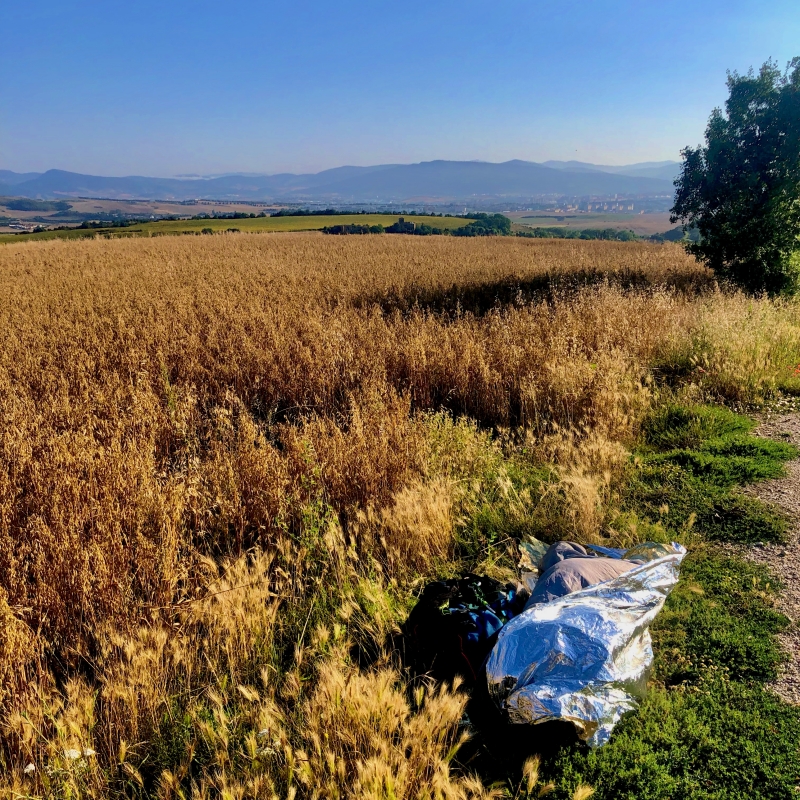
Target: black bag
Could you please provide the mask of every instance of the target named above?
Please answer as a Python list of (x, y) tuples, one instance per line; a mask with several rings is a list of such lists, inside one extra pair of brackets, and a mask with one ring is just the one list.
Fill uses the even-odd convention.
[(527, 596), (526, 592), (513, 584), (504, 584), (484, 576), (468, 574), (462, 578), (431, 583), (425, 587), (418, 602), (402, 627), (405, 664), (418, 675), (427, 674), (439, 681), (451, 682), (459, 674), (468, 686), (474, 686), (502, 626), (523, 609)]

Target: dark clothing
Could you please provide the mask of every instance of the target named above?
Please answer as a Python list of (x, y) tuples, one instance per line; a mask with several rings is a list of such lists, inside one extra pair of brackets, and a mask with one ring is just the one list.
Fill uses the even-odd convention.
[(422, 595), (402, 627), (406, 665), (417, 675), (429, 674), (440, 681), (451, 681), (460, 674), (467, 685), (472, 686), (478, 679), (484, 661), (493, 646), (499, 631), (507, 621), (521, 612), (528, 594), (512, 584), (503, 584), (485, 576), (467, 574), (464, 578), (430, 583), (424, 589)]

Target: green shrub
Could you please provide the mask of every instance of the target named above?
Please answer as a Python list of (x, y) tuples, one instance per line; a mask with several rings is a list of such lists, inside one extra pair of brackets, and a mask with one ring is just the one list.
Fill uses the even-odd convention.
[(476, 213), (467, 216), (475, 221), (462, 227), (453, 230), (452, 235), (469, 237), (482, 236), (511, 235), (511, 219), (502, 214), (496, 213), (497, 214)]

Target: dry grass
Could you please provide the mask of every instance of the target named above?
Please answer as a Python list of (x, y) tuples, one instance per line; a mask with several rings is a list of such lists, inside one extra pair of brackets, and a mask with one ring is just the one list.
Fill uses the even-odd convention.
[[(482, 428), (523, 441), (528, 457), (554, 465), (556, 480), (544, 500), (557, 532), (590, 539), (602, 524), (638, 423), (665, 379), (689, 392), (752, 402), (775, 390), (800, 360), (799, 306), (720, 293), (678, 247), (592, 242), (241, 235), (190, 239), (34, 243), (0, 249), (0, 582), (0, 698), (5, 789), (38, 796), (281, 797), (484, 797), (488, 790), (450, 768), (464, 697), (439, 689), (410, 699), (389, 657), (360, 672), (349, 657), (349, 640), (361, 638), (379, 651), (399, 612), (393, 605), (405, 586), (453, 558), (461, 518), (489, 472), (503, 489), (500, 446)], [(442, 410), (474, 420), (455, 423)]]

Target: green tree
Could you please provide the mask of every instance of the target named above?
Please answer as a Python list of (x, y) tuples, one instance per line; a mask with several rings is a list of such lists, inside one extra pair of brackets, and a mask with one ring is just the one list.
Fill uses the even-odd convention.
[(706, 146), (684, 148), (681, 174), (675, 183), (677, 190), (670, 221), (683, 223), (686, 228), (696, 225), (700, 240), (686, 244), (688, 249), (715, 271), (719, 276), (753, 292), (765, 291), (773, 294), (797, 291), (800, 277), (800, 58), (794, 58), (783, 73), (772, 60), (765, 63), (756, 75), (751, 69), (747, 76), (729, 72), (727, 82), (729, 93), (724, 112), (718, 108), (712, 112), (705, 134)]
[(490, 214), (482, 213), (478, 213), (465, 215), (465, 218), (476, 220), (465, 226), (458, 228), (453, 231), (453, 235), (458, 236), (480, 236), (511, 235), (511, 219), (502, 214)]

